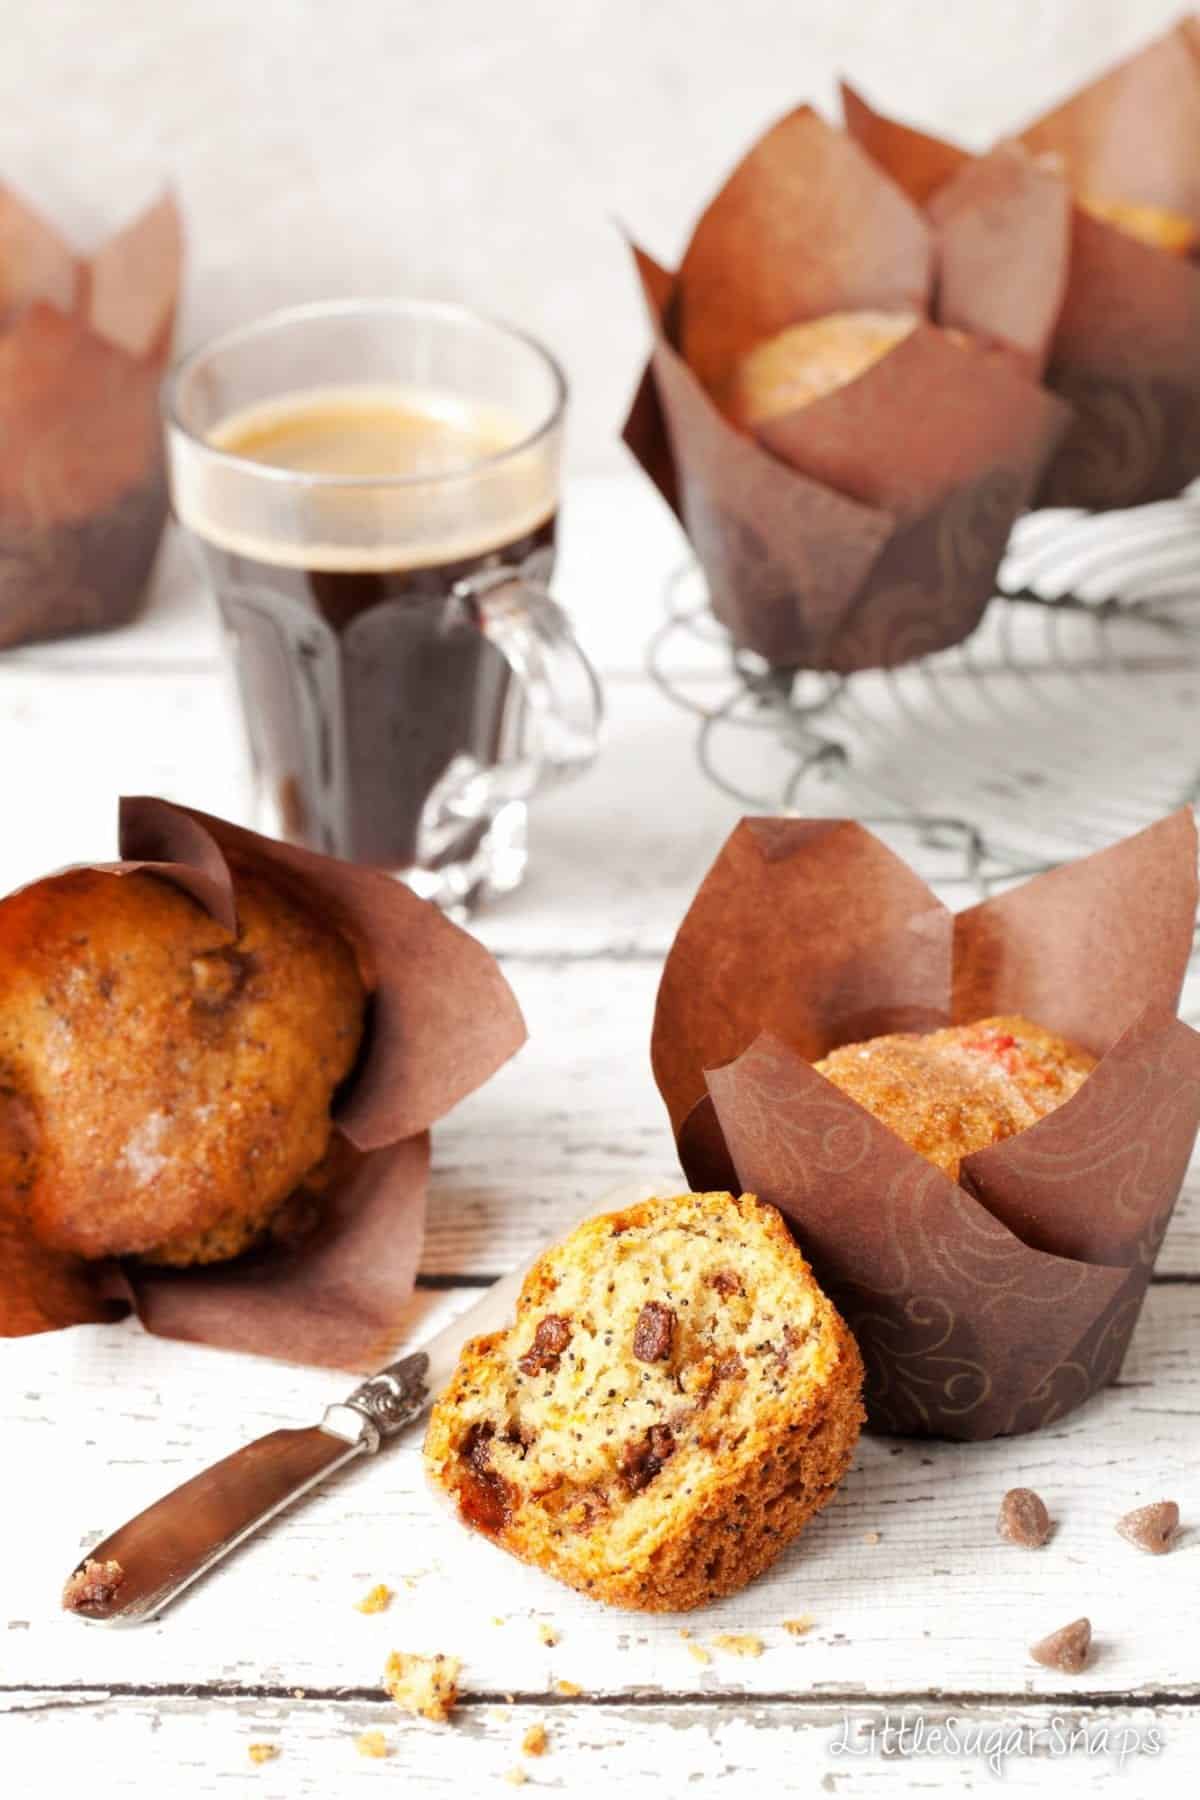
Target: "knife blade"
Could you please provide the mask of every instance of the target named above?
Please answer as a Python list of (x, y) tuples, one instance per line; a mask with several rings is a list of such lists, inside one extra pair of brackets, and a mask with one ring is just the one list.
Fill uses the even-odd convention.
[[(327, 1408), (320, 1423), (306, 1428), (276, 1430), (247, 1444), (165, 1495), (87, 1552), (70, 1575), (63, 1590), (63, 1608), (91, 1623), (138, 1624), (158, 1616), (195, 1582), (298, 1499), (358, 1459), (372, 1455), (419, 1420), (452, 1376), (465, 1340), (502, 1327), (510, 1320), (528, 1264), (497, 1280), (478, 1301), (422, 1346), (364, 1380), (346, 1399)], [(617, 1188), (584, 1216), (615, 1209), (654, 1195), (652, 1184)]]

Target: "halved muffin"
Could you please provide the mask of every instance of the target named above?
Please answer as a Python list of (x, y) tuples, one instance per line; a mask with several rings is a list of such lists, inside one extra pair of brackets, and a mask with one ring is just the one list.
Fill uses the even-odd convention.
[(454, 1377), (432, 1413), (424, 1451), (431, 1480), (456, 1502), (461, 1518), (517, 1556), (610, 1605), (646, 1610), (685, 1610), (734, 1592), (763, 1571), (833, 1494), (850, 1461), (862, 1420), (862, 1364), (853, 1338), (816, 1282), (778, 1212), (752, 1196), (709, 1193), (655, 1199), (587, 1221), (535, 1262), (524, 1282), (513, 1327), (467, 1343)]

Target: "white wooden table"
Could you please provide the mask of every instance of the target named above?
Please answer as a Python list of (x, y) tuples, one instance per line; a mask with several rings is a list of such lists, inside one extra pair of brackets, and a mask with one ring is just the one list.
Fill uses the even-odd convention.
[[(160, 1623), (121, 1633), (89, 1628), (57, 1611), (59, 1584), (80, 1551), (137, 1508), (253, 1434), (314, 1418), (340, 1385), (327, 1375), (156, 1340), (132, 1325), (74, 1330), (0, 1345), (0, 1795), (18, 1800), (44, 1793), (335, 1796), (366, 1791), (484, 1794), (519, 1764), (531, 1784), (574, 1794), (829, 1793), (846, 1796), (987, 1789), (987, 1745), (1000, 1742), (1009, 1792), (1193, 1793), (1200, 1762), (1200, 1196), (1184, 1194), (1120, 1383), (1061, 1426), (1033, 1437), (972, 1447), (865, 1439), (839, 1499), (765, 1580), (743, 1595), (689, 1619), (606, 1613), (468, 1536), (425, 1495), (415, 1441), (381, 1456), (282, 1521)], [(688, 726), (642, 674), (642, 650), (681, 541), (642, 482), (582, 483), (571, 496), (560, 587), (607, 678), (611, 740), (591, 775), (537, 810), (529, 883), (479, 921), (526, 1009), (532, 1036), (523, 1054), (436, 1133), (430, 1231), (411, 1323), (414, 1340), (470, 1303), (484, 1281), (617, 1182), (673, 1176), (673, 1147), (648, 1067), (647, 1040), (660, 959), (687, 901), (737, 813), (697, 772)], [(1, 890), (71, 859), (111, 854), (117, 793), (151, 790), (236, 817), (246, 809), (241, 749), (211, 618), (176, 547), (166, 559), (151, 617), (116, 636), (9, 655), (0, 664)], [(452, 1726), (402, 1719), (380, 1685), (391, 1647), (461, 1655), (465, 1698)], [(1172, 1557), (1147, 1559), (1114, 1535), (1117, 1515), (1162, 1496), (1178, 1499), (1189, 1527)], [(1052, 1544), (1035, 1555), (999, 1544), (994, 1519), (1004, 1489), (1036, 1486), (1059, 1523)], [(1072, 1680), (1031, 1664), (1028, 1643), (1083, 1612), (1092, 1616), (1098, 1648), (1086, 1675)], [(762, 1655), (694, 1657), (720, 1631), (757, 1634)], [(353, 1604), (380, 1580), (396, 1591), (389, 1611), (367, 1618)], [(921, 1718), (926, 1742), (882, 1743), (882, 1726)], [(386, 1732), (387, 1760), (360, 1757), (355, 1736), (373, 1726)], [(549, 1754), (522, 1757), (519, 1742), (535, 1720), (548, 1726)], [(932, 1746), (927, 1735), (953, 1716), (961, 1747)], [(782, 1621), (808, 1613), (813, 1629), (793, 1637)], [(247, 1752), (258, 1741), (280, 1752), (258, 1767)]]

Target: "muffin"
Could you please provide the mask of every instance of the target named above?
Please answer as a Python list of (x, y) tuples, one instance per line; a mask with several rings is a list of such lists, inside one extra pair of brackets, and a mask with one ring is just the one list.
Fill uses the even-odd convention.
[(1165, 208), (1121, 199), (1110, 199), (1093, 195), (1080, 195), (1078, 205), (1091, 216), (1150, 246), (1181, 257), (1189, 256), (1195, 251), (1200, 240), (1200, 233), (1190, 218)]
[(760, 343), (739, 358), (730, 377), (724, 408), (733, 423), (745, 430), (806, 405), (856, 379), (910, 334), (919, 322), (915, 314), (864, 310), (835, 313), (797, 324)]
[(922, 1035), (891, 1034), (837, 1048), (813, 1067), (916, 1150), (956, 1181), (963, 1157), (1024, 1130), (1075, 1094), (1097, 1062), (1088, 1052), (1020, 1016), (1001, 1016)]
[(833, 1494), (850, 1461), (862, 1419), (862, 1364), (852, 1336), (819, 1288), (778, 1212), (751, 1196), (709, 1193), (655, 1199), (585, 1222), (536, 1262), (525, 1279), (512, 1328), (467, 1343), (452, 1383), (433, 1409), (424, 1452), (431, 1482), (455, 1502), (462, 1520), (513, 1554), (601, 1601), (638, 1610), (685, 1610), (734, 1592), (767, 1568)]
[(235, 938), (187, 893), (155, 874), (74, 870), (23, 889), (0, 904), (0, 1091), (9, 1097), (0, 1114), (0, 1164), (18, 1172), (13, 1185), (36, 1240), (48, 1249), (87, 1258), (130, 1256), (178, 1266), (234, 1257), (264, 1235), (304, 1183), (315, 1192), (341, 1144), (332, 1138), (331, 1105), (355, 1060), (364, 1028), (365, 995), (353, 953), (340, 934), (261, 876), (233, 869), (239, 927)]

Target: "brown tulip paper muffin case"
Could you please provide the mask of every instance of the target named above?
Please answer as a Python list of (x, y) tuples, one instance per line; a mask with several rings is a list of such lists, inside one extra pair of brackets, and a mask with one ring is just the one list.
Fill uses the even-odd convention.
[(158, 389), (170, 350), (181, 263), (180, 219), (173, 199), (167, 194), (88, 260), (77, 259), (59, 236), (9, 189), (0, 187), (0, 647), (121, 624), (139, 608), (167, 513)]
[[(820, 1279), (856, 1334), (866, 1363), (868, 1415), (877, 1430), (972, 1439), (1034, 1429), (1064, 1415), (1117, 1374), (1192, 1150), (1200, 1114), (1200, 1037), (1174, 1016), (1197, 912), (1196, 829), (1186, 810), (1122, 843), (952, 916), (910, 869), (861, 826), (846, 821), (743, 820), (724, 847), (682, 923), (663, 969), (651, 1057), (691, 1185), (751, 1190), (783, 1210)], [(810, 1066), (836, 1046), (891, 1031), (921, 1031), (1016, 1011), (1086, 1047), (1101, 1060), (1075, 1096), (1024, 1133), (965, 1158), (958, 1186)]]
[[(1046, 382), (1073, 407), (1073, 421), (1039, 488), (1038, 503), (1101, 509), (1134, 505), (1174, 496), (1200, 473), (1200, 268), (1196, 261), (1146, 244), (1074, 207), (1072, 214), (1070, 256), (1063, 304), (1051, 346)], [(1189, 19), (1025, 129), (1020, 140), (1030, 152), (1061, 167), (1077, 195), (1157, 206), (1200, 223), (1200, 31)], [(849, 88), (843, 88), (846, 127), (881, 167), (918, 203), (934, 206), (942, 184), (971, 163), (966, 151), (879, 114)], [(1017, 262), (1012, 275), (1022, 278), (1027, 267)]]
[[(635, 247), (634, 255), (657, 341), (624, 432), (628, 445), (680, 518), (706, 575), (712, 607), (737, 642), (777, 664), (843, 671), (901, 663), (967, 637), (987, 605), (1011, 526), (1025, 506), (1067, 422), (1066, 410), (1036, 383), (1064, 283), (1067, 208), (1065, 184), (1014, 148), (998, 152), (929, 220), (851, 139), (803, 107), (784, 118), (755, 145), (701, 218), (676, 278)], [(716, 401), (739, 354), (789, 325), (837, 311), (868, 308), (928, 314), (940, 293), (936, 322), (973, 334), (957, 343), (929, 323), (845, 386), (746, 435), (728, 421)], [(1024, 281), (998, 280), (996, 271), (1018, 263)]]
[(334, 1114), (336, 1128), (351, 1150), (346, 1171), (321, 1198), (320, 1222), (312, 1234), (232, 1262), (178, 1271), (127, 1264), (120, 1270), (51, 1255), (29, 1240), (16, 1204), (0, 1195), (0, 1335), (13, 1335), (111, 1316), (113, 1297), (123, 1292), (153, 1333), (353, 1371), (374, 1368), (396, 1344), (416, 1273), (423, 1231), (430, 1126), (499, 1068), (524, 1042), (525, 1028), (515, 998), (490, 953), (433, 907), (386, 874), (280, 844), (205, 814), (147, 797), (121, 802), (120, 863), (101, 866), (116, 876), (147, 870), (183, 888), (231, 931), (236, 927), (236, 876), (239, 868), (258, 871), (340, 930), (354, 948), (370, 999), (364, 1055)]

